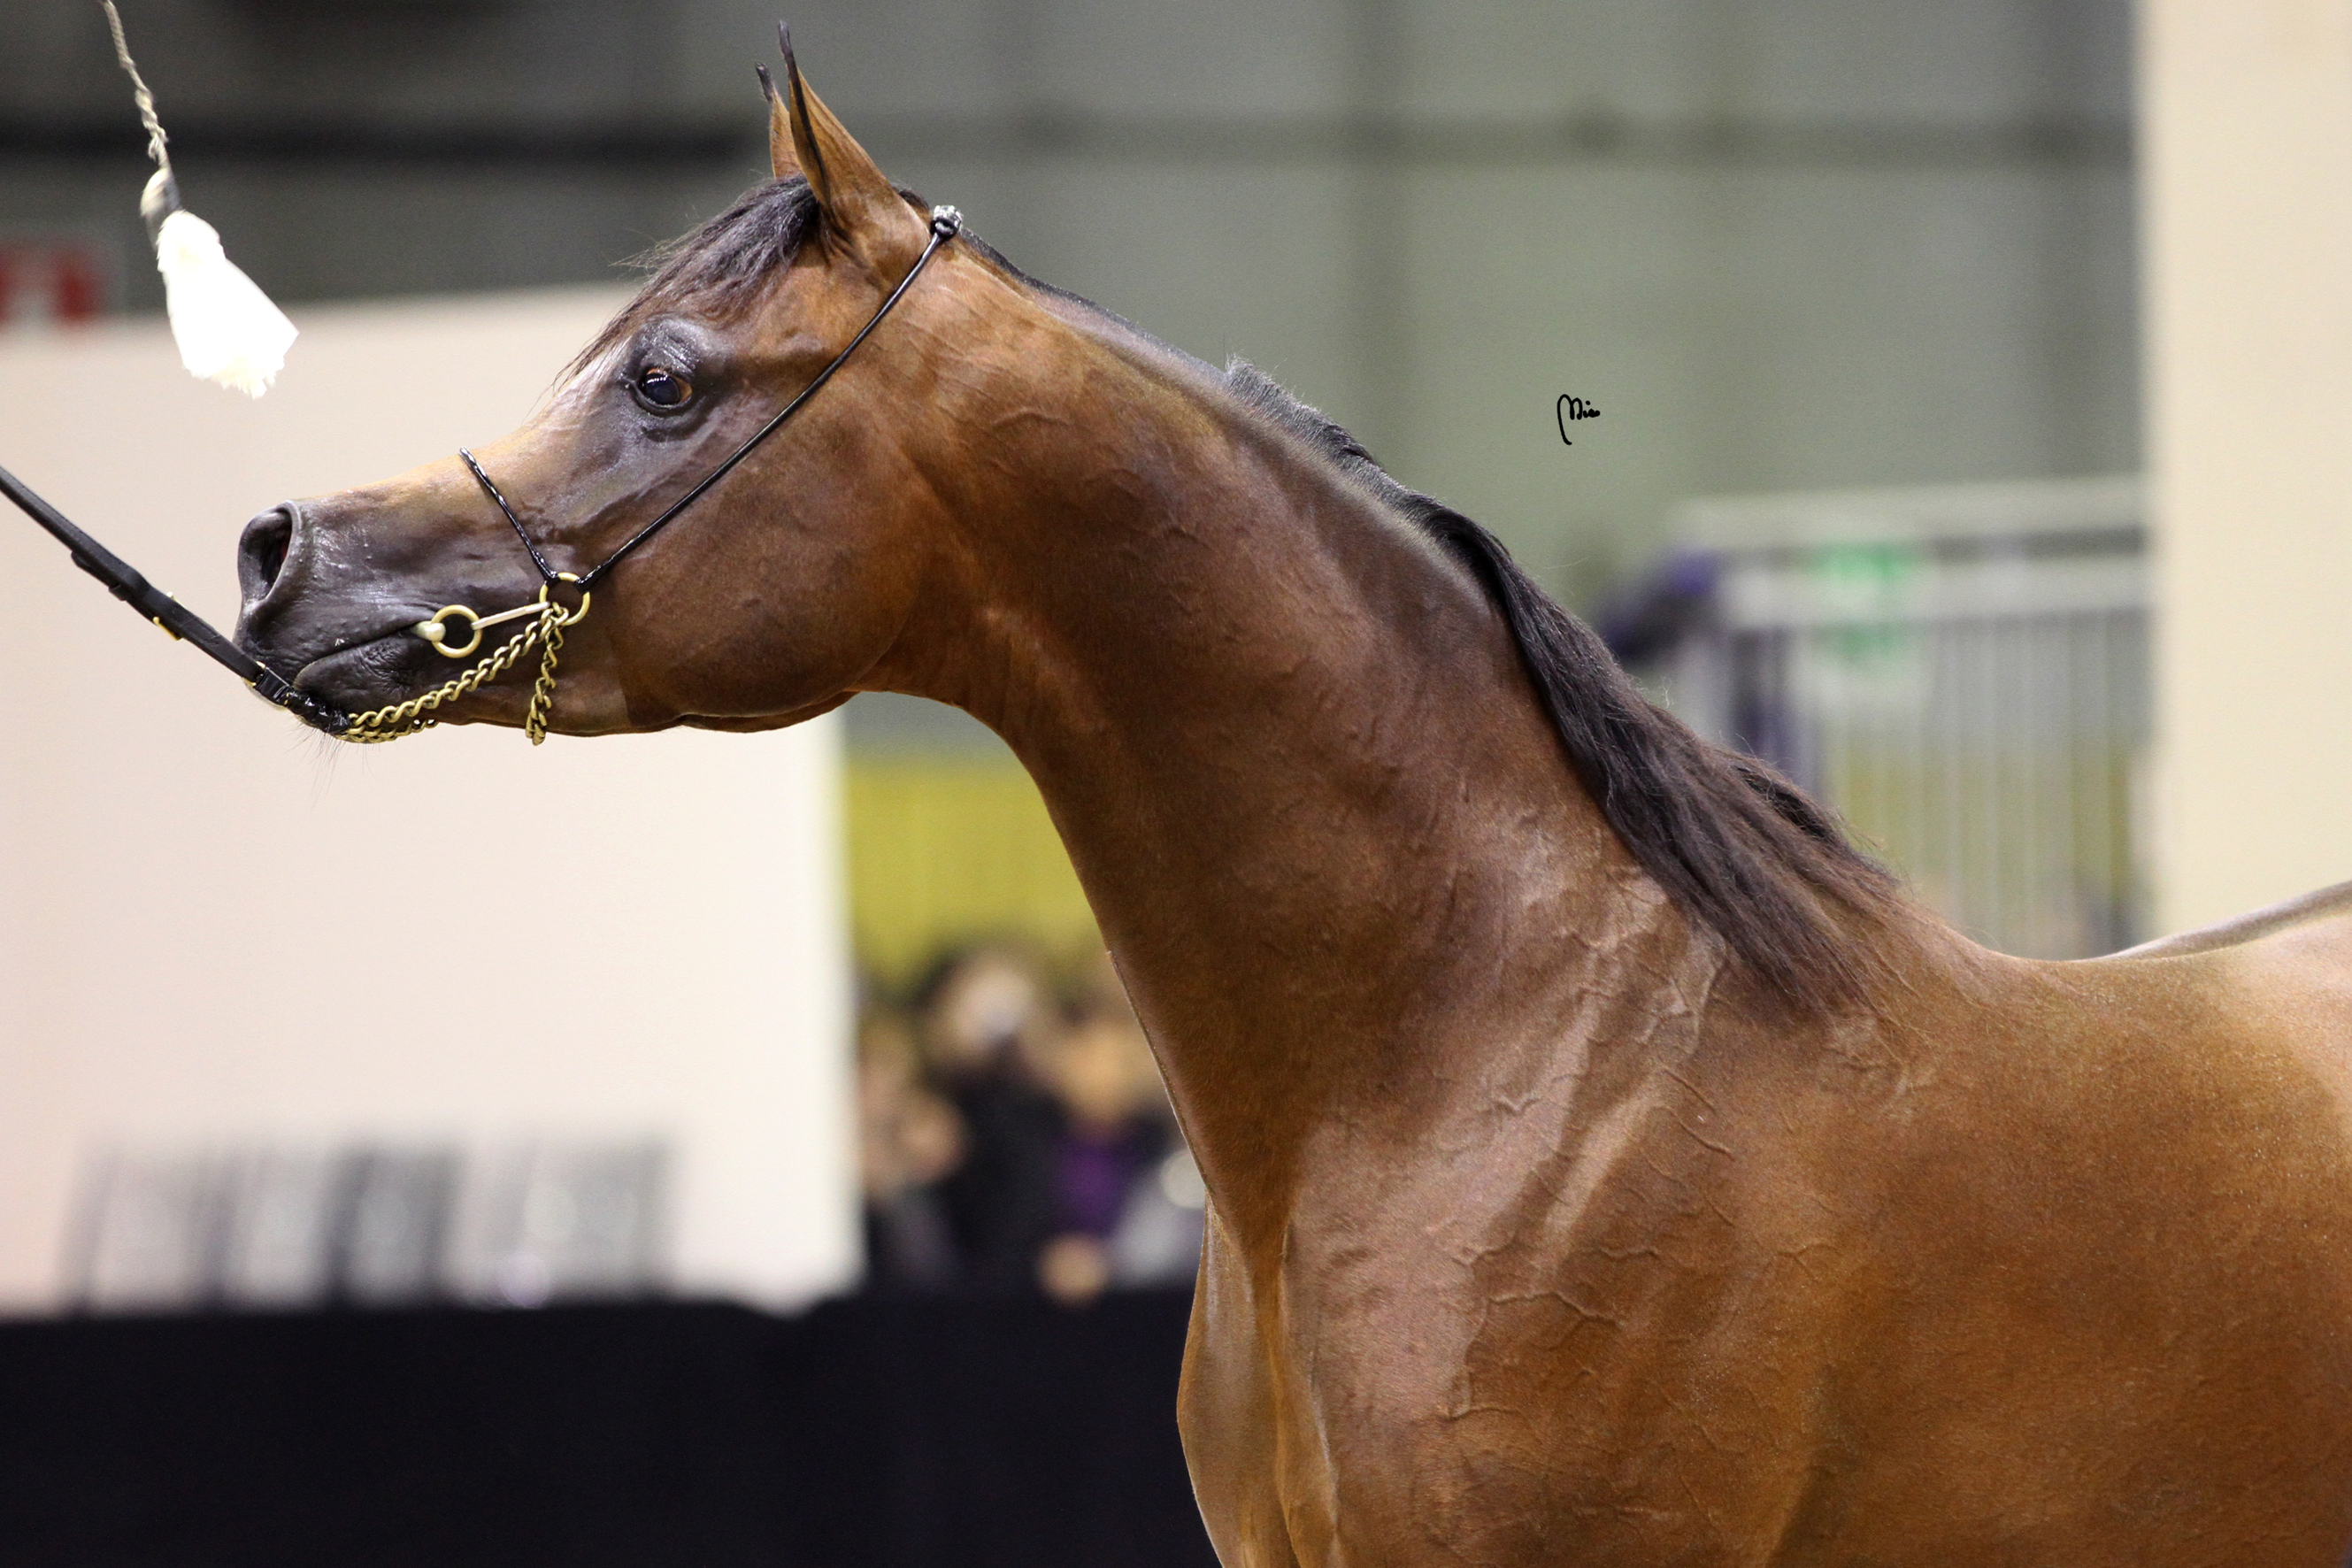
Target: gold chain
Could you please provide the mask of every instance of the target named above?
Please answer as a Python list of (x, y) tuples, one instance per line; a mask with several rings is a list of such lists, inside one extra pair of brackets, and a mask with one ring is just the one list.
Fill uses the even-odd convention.
[(578, 608), (568, 610), (551, 600), (547, 587), (541, 586), (538, 616), (520, 635), (509, 640), (459, 676), (425, 693), (404, 701), (354, 715), (339, 738), (356, 744), (383, 743), (433, 728), (440, 722), (434, 710), (471, 693), (508, 671), (534, 643), (542, 647), (541, 666), (526, 713), (525, 732), (534, 745), (543, 742), (553, 698), (558, 659), (565, 628), (583, 620), (590, 607), (590, 596), (583, 593)]
[(551, 710), (558, 658), (563, 639), (563, 628), (579, 619), (586, 607), (583, 602), (581, 612), (566, 616), (560, 613), (551, 616), (543, 613), (540, 625), (545, 627), (544, 648), (541, 667), (527, 710), (524, 731), (534, 746), (545, 740), (547, 718)]

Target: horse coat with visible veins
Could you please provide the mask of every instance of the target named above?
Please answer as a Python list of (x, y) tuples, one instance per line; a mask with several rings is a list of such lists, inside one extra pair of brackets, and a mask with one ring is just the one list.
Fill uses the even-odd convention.
[[(1786, 783), (1706, 747), (1650, 707), (1474, 524), (1396, 486), (1343, 437), (1243, 366), (1223, 375), (1017, 272), (968, 237), (947, 249), (823, 400), (614, 575), (571, 647), (552, 727), (575, 733), (784, 725), (877, 689), (957, 703), (999, 731), (1037, 779), (1152, 1040), (1212, 1198), (1180, 1414), (1202, 1514), (1227, 1564), (2027, 1564), (2337, 1568), (2352, 1538), (2352, 904), (2339, 896), (2234, 931), (2108, 961), (2045, 964), (1988, 953), (1905, 903)], [(598, 560), (825, 363), (920, 253), (925, 222), (811, 94), (774, 115), (777, 178), (687, 242), (533, 422), (485, 454), (556, 563)], [(519, 603), (534, 579), (457, 462), (296, 507), (281, 564), (249, 580), (241, 637), (257, 658), (352, 711), (410, 695), (421, 668), (377, 633), (447, 602)], [(680, 408), (648, 408), (630, 389), (656, 371), (694, 389)], [(522, 693), (490, 687), (458, 716), (517, 724)]]

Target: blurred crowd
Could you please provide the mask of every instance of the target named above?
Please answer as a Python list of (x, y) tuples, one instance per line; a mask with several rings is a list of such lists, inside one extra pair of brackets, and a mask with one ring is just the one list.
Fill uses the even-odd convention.
[(861, 1026), (857, 1066), (869, 1289), (881, 1293), (1039, 1293), (1077, 1306), (1109, 1289), (1190, 1282), (1199, 1259), (1204, 1192), (1171, 1110), (1143, 1033), (1106, 955), (1071, 983), (1056, 985), (1047, 968), (1016, 947), (989, 944), (946, 958), (906, 1002), (869, 1001)]

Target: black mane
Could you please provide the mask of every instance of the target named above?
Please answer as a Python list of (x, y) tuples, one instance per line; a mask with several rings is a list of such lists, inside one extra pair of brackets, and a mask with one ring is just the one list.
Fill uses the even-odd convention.
[(1869, 948), (1841, 925), (1837, 911), (1865, 916), (1888, 910), (1900, 900), (1894, 877), (1851, 845), (1828, 812), (1764, 763), (1713, 746), (1643, 696), (1592, 631), (1542, 591), (1493, 534), (1468, 518), (1393, 479), (1348, 431), (1238, 359), (1225, 372), (1226, 384), (1245, 406), (1279, 426), (1436, 541), (1476, 577), (1501, 614), (1574, 770), (1629, 850), (1690, 917), (1719, 936), (1740, 963), (1801, 1011), (1826, 1011), (1859, 997), (1873, 968)]
[[(1695, 922), (1717, 935), (1738, 964), (1800, 1012), (1824, 1014), (1862, 998), (1876, 968), (1867, 931), (1848, 929), (1854, 916), (1869, 926), (1901, 903), (1893, 877), (1850, 844), (1828, 812), (1766, 764), (1712, 745), (1642, 696), (1591, 630), (1550, 598), (1483, 526), (1391, 478), (1349, 433), (1238, 359), (1221, 376), (1244, 408), (1273, 423), (1437, 542), (1476, 578), (1503, 617), (1572, 768), (1629, 851)], [(692, 302), (730, 313), (749, 307), (815, 228), (819, 211), (803, 179), (764, 182), (694, 232), (645, 258), (654, 276), (579, 360), (591, 362), (651, 312)], [(1089, 301), (1026, 276), (967, 229), (964, 238), (1022, 283), (1094, 312), (1213, 379), (1220, 373)]]

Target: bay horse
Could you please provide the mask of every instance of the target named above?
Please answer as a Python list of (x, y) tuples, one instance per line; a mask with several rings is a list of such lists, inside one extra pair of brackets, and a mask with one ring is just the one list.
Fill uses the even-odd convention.
[[(1979, 949), (1915, 906), (1794, 787), (1654, 710), (1483, 529), (1387, 476), (1349, 436), (1240, 363), (1220, 373), (926, 220), (793, 73), (770, 101), (773, 177), (683, 241), (525, 426), (480, 456), (264, 513), (241, 542), (241, 646), (320, 698), (352, 710), (413, 699), (446, 668), (411, 628), (447, 603), (523, 605), (541, 584), (515, 532), (556, 567), (602, 561), (831, 365), (821, 396), (597, 586), (543, 718), (569, 735), (794, 724), (868, 689), (914, 693), (964, 708), (1003, 737), (1040, 785), (1156, 1050), (1212, 1200), (1177, 1415), (1208, 1533), (1229, 1568), (1352, 1564), (2340, 1564), (2352, 1540), (2352, 900), (2342, 889), (2265, 918), (2098, 962), (2031, 963)], [(522, 724), (527, 680), (473, 688), (443, 718)]]

